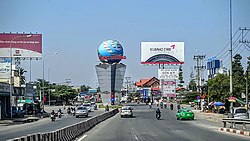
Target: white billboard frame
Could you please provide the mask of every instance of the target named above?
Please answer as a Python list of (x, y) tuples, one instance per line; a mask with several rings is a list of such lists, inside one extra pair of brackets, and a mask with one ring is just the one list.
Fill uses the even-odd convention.
[(141, 42), (141, 64), (184, 64), (184, 42)]

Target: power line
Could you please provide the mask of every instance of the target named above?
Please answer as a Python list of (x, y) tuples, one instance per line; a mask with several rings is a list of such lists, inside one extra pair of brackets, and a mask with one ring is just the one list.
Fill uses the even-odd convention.
[[(216, 55), (217, 58), (225, 58), (221, 56), (226, 56), (225, 55), (226, 53), (229, 54), (229, 52), (227, 50), (224, 54), (220, 55), (220, 56)], [(234, 40), (233, 45), (237, 44), (236, 43), (236, 42), (239, 43), (237, 42), (238, 40), (241, 36), (241, 34), (239, 34), (239, 35), (235, 41)], [(228, 43), (226, 47), (227, 47), (229, 43)], [(234, 49), (236, 47), (232, 48)], [(237, 29), (237, 31), (238, 31), (238, 30)], [(224, 50), (224, 49), (223, 48), (223, 50)]]
[[(219, 52), (216, 56), (217, 56), (223, 52), (228, 46), (230, 42), (229, 41), (225, 47), (224, 47), (222, 51)], [(237, 34), (239, 30), (238, 30), (234, 33), (233, 38), (234, 38), (236, 34)]]

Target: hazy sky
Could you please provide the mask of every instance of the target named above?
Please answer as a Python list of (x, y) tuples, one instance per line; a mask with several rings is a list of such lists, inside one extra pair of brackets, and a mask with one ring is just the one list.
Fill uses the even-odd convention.
[[(133, 81), (139, 81), (140, 78), (145, 78), (157, 76), (157, 66), (144, 66), (140, 64), (140, 42), (145, 41), (181, 41), (185, 42), (185, 63), (183, 67), (185, 83), (189, 80), (191, 69), (195, 64), (193, 57), (196, 54), (205, 54), (207, 58), (204, 60), (204, 64), (208, 57), (216, 55), (225, 62), (225, 66), (229, 67), (228, 57), (227, 55), (229, 47), (225, 45), (229, 42), (229, 0), (122, 0), (29, 0), (0, 0), (0, 32), (12, 32), (39, 33), (43, 34), (43, 54), (57, 52), (60, 54), (46, 56), (45, 61), (45, 78), (48, 79), (48, 73), (51, 82), (61, 83), (68, 79), (72, 80), (72, 85), (79, 85), (84, 84), (94, 87), (98, 84), (95, 69), (95, 65), (99, 62), (97, 54), (97, 50), (102, 41), (109, 39), (117, 39), (122, 45), (127, 59), (121, 61), (127, 65), (126, 76), (131, 76)], [(250, 0), (233, 0), (233, 34), (241, 27), (250, 27)], [(32, 80), (42, 77), (42, 61), (32, 61)], [(242, 46), (235, 44), (234, 52), (243, 53), (243, 64), (246, 64), (246, 56), (250, 54), (250, 49), (243, 45)], [(29, 68), (29, 61), (24, 61), (21, 66), (27, 70), (27, 80), (29, 80), (30, 69)], [(240, 32), (238, 32), (234, 38), (236, 40)], [(244, 38), (250, 40), (250, 34)], [(223, 50), (224, 46), (228, 48)]]

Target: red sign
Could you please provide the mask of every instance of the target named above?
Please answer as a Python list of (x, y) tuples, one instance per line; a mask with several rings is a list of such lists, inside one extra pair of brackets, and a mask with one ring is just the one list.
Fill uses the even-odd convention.
[(15, 56), (22, 57), (29, 57), (27, 58), (34, 57), (42, 57), (42, 34), (22, 34), (4, 33), (0, 33), (0, 57), (9, 57), (10, 55), (10, 47), (12, 50), (12, 56), (15, 57)]

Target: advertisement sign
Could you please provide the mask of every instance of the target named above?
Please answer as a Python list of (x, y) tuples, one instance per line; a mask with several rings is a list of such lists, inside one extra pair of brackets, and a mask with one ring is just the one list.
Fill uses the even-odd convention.
[(162, 80), (162, 90), (163, 92), (162, 96), (165, 97), (176, 97), (176, 92), (175, 94), (176, 90), (175, 92), (176, 84), (176, 82), (172, 80)]
[(26, 89), (25, 87), (26, 93), (25, 97), (26, 96), (27, 97), (34, 97), (36, 93), (36, 90), (34, 88), (35, 84), (26, 83)]
[(8, 61), (4, 62), (0, 62), (0, 79), (9, 79), (10, 77), (10, 62), (6, 62)]
[(42, 58), (42, 34), (22, 34), (4, 33), (0, 33), (0, 57), (10, 58), (11, 54), (9, 53), (12, 53), (12, 57), (15, 58), (19, 57), (20, 58)]
[(172, 79), (170, 80), (174, 79), (178, 79), (179, 77), (179, 70), (177, 69), (158, 69), (158, 79)]
[(184, 42), (141, 42), (141, 64), (184, 64)]

